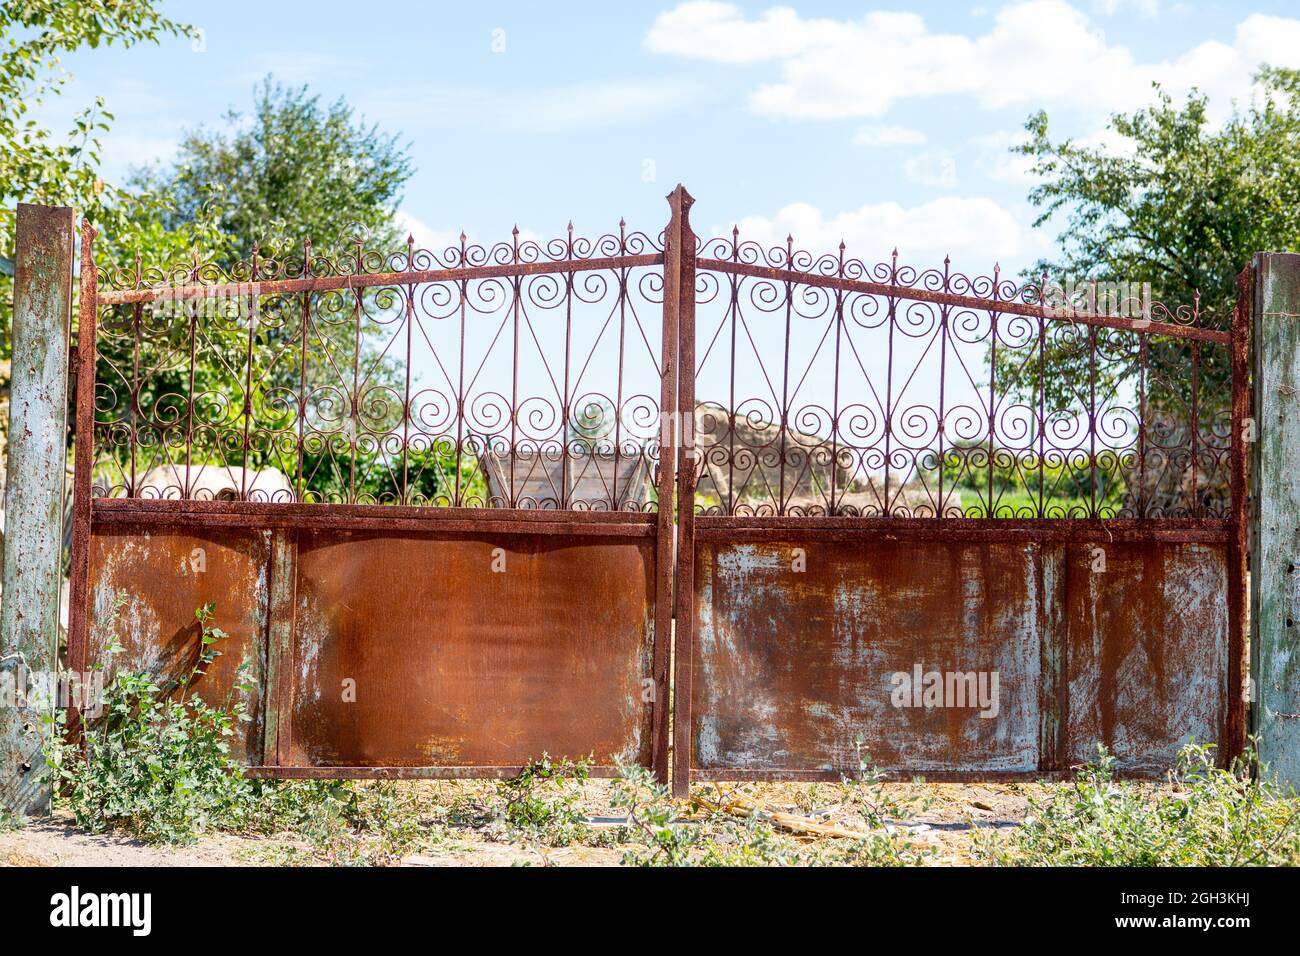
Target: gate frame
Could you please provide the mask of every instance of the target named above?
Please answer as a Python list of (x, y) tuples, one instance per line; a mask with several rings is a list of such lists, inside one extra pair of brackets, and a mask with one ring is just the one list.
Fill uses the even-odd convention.
[[(687, 795), (692, 777), (692, 700), (695, 641), (694, 554), (696, 541), (724, 536), (768, 540), (796, 530), (822, 540), (870, 541), (874, 537), (915, 540), (1068, 540), (1205, 541), (1227, 543), (1229, 624), (1225, 723), (1220, 752), (1225, 763), (1243, 751), (1246, 731), (1244, 687), (1249, 526), (1245, 429), (1252, 399), (1249, 392), (1251, 291), (1258, 264), (1241, 273), (1241, 298), (1230, 332), (1082, 314), (1067, 317), (1085, 324), (1226, 344), (1230, 347), (1232, 392), (1230, 457), (1231, 507), (1228, 519), (1069, 519), (794, 518), (754, 520), (731, 516), (696, 516), (694, 505), (697, 480), (694, 436), (696, 268), (847, 291), (883, 294), (958, 307), (987, 307), (988, 300), (743, 263), (699, 258), (700, 246), (688, 218), (694, 198), (680, 184), (668, 197), (670, 215), (662, 253), (585, 260), (506, 264), (405, 274), (406, 283), (572, 272), (663, 264), (664, 285), (660, 411), (663, 425), (655, 484), (660, 504), (655, 516), (596, 512), (524, 512), (500, 509), (281, 504), (92, 498), (97, 307), (108, 302), (141, 303), (158, 297), (156, 290), (128, 290), (101, 295), (93, 259), (94, 226), (82, 221), (77, 402), (69, 650), (70, 669), (84, 672), (87, 662), (90, 533), (93, 522), (163, 521), (180, 511), (195, 525), (273, 529), (319, 526), (390, 530), (495, 531), (656, 537), (652, 766), (659, 781), (671, 781), (675, 795)], [(519, 767), (268, 768), (249, 768), (250, 776), (377, 777), (456, 777), (506, 775)], [(262, 284), (266, 293), (378, 285), (392, 274), (281, 280)], [(1002, 300), (999, 312), (1043, 317), (1041, 308)], [(726, 773), (727, 779), (789, 779), (789, 774), (748, 774)], [(275, 674), (268, 675), (268, 698), (284, 696)], [(953, 779), (981, 779), (996, 775), (976, 772), (952, 774)], [(69, 731), (77, 734), (80, 717), (69, 707)], [(286, 534), (274, 535), (281, 555)], [(200, 286), (181, 296), (206, 294)], [(294, 606), (280, 594), (279, 607)], [(676, 713), (670, 730), (669, 707)]]
[[(184, 299), (212, 295), (209, 287), (199, 285), (100, 292), (92, 255), (96, 229), (83, 219), (79, 347), (76, 354), (78, 394), (92, 399), (77, 402), (73, 535), (70, 566), (72, 580), (68, 643), (69, 668), (80, 674), (88, 668), (90, 544), (94, 524), (167, 524), (182, 514), (189, 527), (249, 528), (273, 532), (268, 621), (263, 765), (245, 768), (248, 777), (287, 779), (449, 779), (513, 777), (525, 769), (518, 765), (487, 766), (299, 767), (277, 765), (286, 748), (279, 732), (286, 722), (290, 684), (286, 654), (296, 626), (297, 604), (293, 590), (297, 528), (354, 530), (586, 535), (596, 538), (655, 538), (654, 617), (651, 669), (654, 691), (650, 704), (651, 768), (659, 782), (668, 783), (672, 584), (674, 543), (672, 511), (640, 512), (329, 504), (179, 499), (95, 498), (93, 493), (94, 421), (98, 310), (104, 304), (141, 304), (163, 298)], [(410, 288), (426, 282), (589, 272), (663, 265), (668, 254), (667, 237), (664, 252), (428, 270), (260, 281), (258, 294), (365, 288), (391, 283), (395, 277)], [(654, 481), (660, 501), (671, 501), (676, 469), (662, 464), (673, 461), (679, 437), (672, 425), (677, 412), (677, 301), (665, 286), (662, 311), (660, 464)], [(69, 739), (80, 736), (80, 715), (69, 707)], [(616, 767), (590, 767), (591, 777), (616, 777)]]
[[(871, 541), (1116, 542), (1218, 543), (1226, 545), (1228, 623), (1224, 712), (1217, 754), (1221, 766), (1229, 766), (1244, 753), (1247, 740), (1248, 566), (1250, 514), (1247, 492), (1247, 420), (1251, 411), (1249, 265), (1238, 280), (1241, 294), (1228, 332), (1200, 327), (1050, 308), (1004, 299), (991, 299), (844, 277), (843, 242), (840, 246), (840, 272), (834, 276), (756, 263), (701, 257), (687, 218), (693, 199), (678, 188), (686, 202), (673, 205), (673, 228), (691, 241), (682, 244), (689, 252), (678, 265), (681, 285), (693, 288), (697, 268), (713, 273), (833, 290), (838, 295), (855, 292), (958, 308), (969, 308), (1134, 332), (1226, 346), (1229, 350), (1231, 394), (1229, 456), (1230, 505), (1228, 518), (1063, 519), (883, 517), (696, 516), (694, 508), (697, 448), (683, 448), (678, 455), (678, 558), (675, 643), (673, 796), (687, 798), (692, 781), (839, 780), (840, 770), (694, 770), (693, 685), (697, 623), (694, 580), (696, 541), (785, 541), (794, 533), (807, 541), (848, 541), (869, 546)], [(679, 324), (680, 405), (695, 409), (695, 297), (684, 304)], [(1047, 768), (1027, 772), (929, 771), (920, 774), (931, 780), (1038, 779), (1072, 774), (1053, 750), (1047, 752)], [(905, 778), (919, 774), (897, 773), (884, 775)]]

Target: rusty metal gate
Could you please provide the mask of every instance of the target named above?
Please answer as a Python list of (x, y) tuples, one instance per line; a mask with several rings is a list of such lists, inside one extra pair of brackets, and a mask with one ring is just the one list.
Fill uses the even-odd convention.
[(239, 750), (254, 775), (440, 777), (509, 774), (540, 754), (592, 757), (599, 775), (638, 762), (683, 792), (691, 779), (834, 779), (866, 760), (889, 772), (938, 778), (1052, 774), (1090, 757), (1101, 741), (1131, 774), (1160, 773), (1186, 739), (1217, 743), (1225, 761), (1244, 746), (1246, 322), (1203, 312), (1196, 298), (1165, 307), (1140, 290), (1060, 287), (905, 266), (811, 253), (729, 237), (699, 242), (688, 223), (692, 198), (678, 186), (666, 230), (536, 242), (515, 233), (509, 243), (376, 252), (360, 242), (332, 257), (304, 248), (223, 268), (197, 261), (170, 270), (94, 268), (92, 228), (83, 225), (78, 388), (75, 477), (70, 663), (172, 672), (198, 659), (197, 606), (215, 601), (228, 646), (201, 682), (209, 700), (243, 693), (253, 715)]

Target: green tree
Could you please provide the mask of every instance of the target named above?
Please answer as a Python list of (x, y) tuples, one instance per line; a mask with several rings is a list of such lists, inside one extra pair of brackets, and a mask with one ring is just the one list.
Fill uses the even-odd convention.
[[(62, 135), (39, 124), (30, 114), (61, 92), (71, 76), (61, 69), (62, 58), (78, 49), (117, 45), (128, 47), (144, 42), (159, 42), (163, 36), (193, 35), (192, 28), (161, 16), (154, 0), (6, 0), (0, 7), (0, 255), (13, 259), (16, 202), (71, 205), (97, 222), (107, 222), (130, 207), (129, 199), (99, 177), (100, 138), (113, 118), (100, 96), (76, 115), (71, 129)], [(13, 285), (8, 277), (0, 277), (0, 353), (8, 357)]]
[[(130, 418), (136, 350), (143, 348), (140, 416), (149, 432), (152, 464), (175, 463), (182, 448), (192, 462), (278, 468), (295, 478), (299, 395), (306, 394), (305, 490), (326, 499), (399, 500), (404, 486), (410, 496), (439, 497), (446, 450), (422, 449), (401, 462), (402, 366), (385, 346), (401, 324), (402, 298), (390, 288), (351, 293), (258, 296), (255, 321), (249, 299), (201, 303), (202, 317), (176, 302), (141, 317), (127, 307), (101, 321), (101, 380), (119, 383), (100, 420)], [(175, 161), (135, 171), (127, 185), (139, 201), (126, 241), (110, 242), (99, 264), (114, 269), (115, 284), (131, 284), (135, 267), (164, 269), (154, 280), (185, 281), (187, 268), (210, 264), (220, 270), (203, 281), (251, 279), (254, 258), (261, 278), (275, 278), (277, 267), (295, 274), (309, 245), (316, 273), (324, 256), (345, 270), (356, 268), (357, 255), (406, 251), (394, 221), (402, 187), (412, 172), (406, 146), (359, 121), (343, 99), (325, 105), (305, 88), (285, 88), (269, 78), (255, 89), (252, 115), (227, 113), (223, 130), (198, 129), (185, 136)], [(309, 304), (312, 325), (303, 350), (301, 314)], [(202, 239), (195, 251), (176, 246), (186, 236)], [(401, 268), (368, 257), (363, 268)], [(198, 341), (192, 360), (189, 339)], [(144, 330), (137, 346), (136, 323)]]
[(406, 238), (397, 231), (394, 219), (404, 186), (413, 172), (407, 144), (358, 119), (342, 97), (327, 105), (305, 87), (285, 87), (268, 77), (255, 89), (253, 112), (247, 117), (233, 109), (225, 117), (226, 130), (197, 129), (183, 139), (175, 163), (138, 172), (129, 183), (136, 193), (164, 195), (171, 202), (161, 224), (173, 229), (204, 218), (210, 208), (218, 207), (217, 220), (223, 232), (235, 240), (235, 254), (249, 259), (255, 242), (265, 255), (296, 253), (309, 238), (315, 251), (329, 255), (348, 254), (354, 238), (362, 237), (369, 248), (394, 252)]
[[(1035, 226), (1062, 225), (1056, 255), (1038, 262), (1024, 277), (1031, 282), (1048, 275), (1049, 288), (1069, 282), (1113, 283), (1132, 292), (1149, 283), (1152, 298), (1168, 309), (1151, 314), (1156, 321), (1171, 321), (1170, 314), (1182, 309), (1181, 322), (1197, 309), (1199, 325), (1227, 330), (1237, 298), (1236, 277), (1256, 250), (1295, 250), (1300, 235), (1300, 71), (1266, 68), (1258, 72), (1250, 101), (1236, 104), (1223, 124), (1213, 122), (1207, 98), (1195, 91), (1179, 103), (1157, 86), (1157, 101), (1149, 108), (1113, 116), (1109, 125), (1120, 145), (1090, 146), (1052, 137), (1046, 113), (1033, 114), (1026, 123), (1027, 140), (1014, 150), (1031, 159), (1037, 183), (1028, 196), (1040, 213)], [(1020, 348), (1001, 349), (996, 358), (998, 380), (1016, 399), (1036, 408), (1041, 388), (1048, 413), (1116, 410), (1116, 422), (1137, 404), (1140, 387), (1149, 429), (1160, 429), (1158, 440), (1187, 445), (1187, 453), (1153, 453), (1159, 466), (1146, 472), (1146, 499), (1170, 501), (1185, 493), (1191, 468), (1192, 345), (1184, 340), (1149, 336), (1144, 364), (1138, 337), (1122, 332), (1050, 323), (1047, 345), (1041, 357), (1031, 334)], [(1199, 350), (1195, 426), (1201, 506), (1222, 507), (1226, 496), (1228, 423), (1230, 411), (1230, 356), (1227, 347), (1203, 343)], [(1125, 456), (1123, 469), (1131, 486), (1136, 474), (1135, 456)]]
[(1151, 281), (1156, 298), (1171, 305), (1191, 305), (1192, 292), (1199, 289), (1201, 310), (1208, 320), (1225, 328), (1236, 301), (1235, 278), (1256, 250), (1290, 251), (1300, 242), (1300, 70), (1265, 68), (1258, 73), (1251, 102), (1237, 105), (1223, 126), (1212, 123), (1206, 97), (1194, 92), (1180, 105), (1162, 91), (1153, 107), (1113, 117), (1109, 127), (1125, 144), (1120, 151), (1051, 138), (1047, 114), (1039, 111), (1025, 124), (1029, 139), (1016, 150), (1034, 161), (1033, 174), (1041, 181), (1028, 196), (1041, 213), (1034, 225), (1043, 226), (1064, 214), (1066, 224), (1059, 237), (1059, 256), (1040, 262), (1030, 275), (1045, 271), (1110, 281)]

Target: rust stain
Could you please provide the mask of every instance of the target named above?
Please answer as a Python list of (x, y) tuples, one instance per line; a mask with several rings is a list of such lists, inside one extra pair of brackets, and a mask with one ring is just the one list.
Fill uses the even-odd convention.
[(1132, 543), (1106, 545), (1106, 573), (1092, 573), (1087, 548), (1076, 549), (1067, 555), (1063, 598), (1068, 681), (1064, 752), (1073, 764), (1094, 758), (1099, 741), (1109, 748), (1125, 771), (1158, 773), (1171, 766), (1180, 747), (1193, 738), (1202, 743), (1218, 742), (1222, 732), (1228, 675), (1227, 547), (1223, 545)]
[[(693, 766), (709, 775), (847, 771), (856, 768), (856, 740), (876, 767), (893, 772), (1029, 773), (1092, 758), (1097, 740), (1107, 743), (1126, 772), (1156, 774), (1169, 767), (1185, 741), (1216, 742), (1222, 728), (1228, 651), (1226, 544), (1108, 543), (1106, 571), (1096, 573), (1089, 544), (1006, 543), (797, 541), (696, 544), (696, 637), (692, 704)], [(998, 713), (989, 719), (972, 706), (899, 707), (891, 696), (896, 673), (998, 674)], [(791, 570), (793, 548), (806, 551), (806, 571)]]
[[(321, 530), (300, 532), (297, 626), (293, 647), (292, 740), (288, 762), (304, 766), (501, 766), (522, 764), (544, 752), (576, 758), (590, 754), (605, 765), (615, 756), (649, 763), (652, 707), (643, 697), (643, 682), (651, 676), (654, 593), (654, 546), (651, 540), (609, 540), (527, 535), (389, 535)], [(495, 558), (504, 558), (504, 571), (492, 571)]]
[[(696, 766), (704, 769), (771, 770), (850, 770), (856, 768), (855, 742), (862, 737), (864, 753), (881, 769), (1017, 771), (1032, 769), (1037, 762), (1039, 653), (1033, 630), (1038, 614), (1035, 589), (1025, 587), (1032, 574), (1032, 556), (1023, 545), (991, 544), (918, 547), (886, 542), (868, 549), (844, 542), (805, 543), (807, 571), (791, 571), (791, 544), (700, 544), (697, 553), (698, 630), (693, 706)], [(1001, 692), (997, 718), (981, 718), (977, 708), (899, 708), (892, 700), (894, 674), (912, 672), (918, 664), (924, 672), (998, 672)]]
[[(195, 609), (208, 602), (217, 602), (214, 624), (230, 635), (217, 648), (222, 654), (193, 686), (203, 699), (213, 704), (228, 704), (239, 683), (240, 663), (247, 663), (249, 679), (256, 689), (246, 700), (253, 720), (238, 727), (232, 750), (236, 757), (254, 765), (262, 762), (262, 705), (268, 597), (269, 534), (261, 531), (208, 529), (178, 530), (120, 525), (94, 529), (90, 541), (90, 574), (91, 624), (88, 637), (88, 660), (91, 665), (104, 661), (104, 647), (114, 636), (123, 647), (107, 677), (120, 668), (151, 673), (163, 684), (183, 678), (196, 665), (200, 648)], [(202, 571), (193, 557), (197, 548), (203, 551)]]

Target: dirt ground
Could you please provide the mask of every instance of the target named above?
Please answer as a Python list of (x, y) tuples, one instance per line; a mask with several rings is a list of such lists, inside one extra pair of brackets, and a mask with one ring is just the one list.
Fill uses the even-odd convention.
[[(152, 846), (124, 835), (88, 833), (76, 827), (68, 816), (56, 813), (53, 817), (31, 820), (23, 828), (0, 833), (0, 866), (197, 866), (320, 865), (327, 862), (306, 843), (288, 834), (275, 838), (220, 834), (205, 837), (187, 847)], [(908, 813), (886, 824), (925, 853), (928, 865), (959, 865), (979, 862), (971, 853), (973, 839), (1012, 832), (1023, 820), (1028, 798), (1044, 788), (1036, 784), (978, 785), (900, 783), (885, 785), (885, 789)], [(617, 866), (625, 853), (624, 848), (580, 845), (551, 847), (507, 840), (477, 827), (430, 824), (428, 841), (417, 851), (394, 861), (406, 866)], [(788, 812), (835, 825), (838, 814), (832, 788), (812, 784), (755, 784), (725, 787), (723, 793), (738, 794), (768, 810)], [(593, 780), (586, 785), (582, 807), (593, 827), (618, 827), (624, 819), (605, 801), (605, 783)], [(404, 783), (435, 806), (484, 792), (484, 783)], [(830, 842), (830, 837), (804, 838), (805, 845)], [(699, 792), (716, 798), (715, 790), (702, 788)]]

